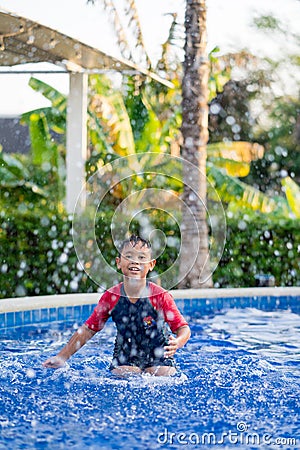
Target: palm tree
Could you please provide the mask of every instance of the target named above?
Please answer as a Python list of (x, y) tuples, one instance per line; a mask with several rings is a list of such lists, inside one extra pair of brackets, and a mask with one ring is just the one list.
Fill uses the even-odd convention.
[[(206, 176), (206, 165), (207, 153), (206, 149), (208, 138), (208, 86), (209, 64), (206, 46), (206, 5), (205, 0), (187, 0), (186, 5), (185, 24), (186, 34), (185, 49), (184, 72), (182, 86), (182, 134), (183, 140), (181, 156), (195, 168), (191, 171), (191, 165), (187, 164), (184, 169), (184, 190), (183, 199), (186, 210), (183, 215), (181, 227), (182, 237), (182, 247), (180, 269), (180, 287), (188, 288), (211, 287), (212, 283), (209, 258), (209, 246), (206, 210), (206, 197), (207, 193)], [(195, 258), (193, 268), (186, 274), (186, 268), (191, 266), (191, 258)]]

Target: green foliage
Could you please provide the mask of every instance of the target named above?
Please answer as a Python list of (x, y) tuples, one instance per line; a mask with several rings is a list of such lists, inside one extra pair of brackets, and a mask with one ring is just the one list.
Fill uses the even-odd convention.
[[(90, 92), (88, 129), (90, 156), (86, 165), (88, 179), (98, 168), (118, 157), (134, 153), (138, 154), (151, 152), (163, 154), (178, 149), (181, 118), (177, 95), (178, 85), (175, 89), (158, 91), (157, 86), (152, 89), (138, 77), (125, 77), (123, 84), (123, 94), (113, 88), (111, 81), (103, 75), (92, 75), (90, 79)], [(241, 132), (237, 141), (215, 142), (213, 138), (207, 147), (209, 177), (223, 201), (245, 206), (263, 212), (287, 210), (285, 199), (268, 197), (254, 188), (253, 183), (241, 183), (237, 177), (249, 176), (250, 162), (261, 157), (260, 145), (249, 142), (241, 142)], [(66, 111), (66, 97), (39, 80), (31, 78), (30, 85), (52, 101), (52, 107), (23, 115), (23, 119), (29, 122), (31, 133), (33, 163), (44, 170), (48, 168), (48, 174), (44, 173), (45, 185), (53, 187), (51, 194), (58, 193), (50, 196), (52, 201), (62, 200), (64, 195), (65, 167), (60, 146), (52, 140), (49, 131), (54, 129), (59, 122), (61, 133), (65, 129)], [(232, 115), (234, 110), (240, 116), (240, 107), (245, 108), (245, 96), (249, 96), (243, 86), (235, 82), (229, 82), (215, 105), (223, 105), (226, 115)], [(119, 190), (115, 192), (117, 198), (124, 198), (124, 194), (127, 190), (122, 189), (123, 193)], [(231, 134), (237, 121), (232, 118), (233, 122), (230, 126)], [(214, 49), (210, 59), (216, 59)], [(234, 94), (235, 102), (229, 99)], [(237, 91), (241, 97), (237, 102)], [(217, 137), (216, 129), (213, 137)], [(218, 71), (215, 78), (219, 79)], [(224, 177), (223, 168), (227, 173)], [(221, 134), (224, 138), (224, 129)], [(238, 138), (235, 134), (232, 139)]]
[(138, 77), (127, 77), (123, 81), (123, 85), (126, 109), (130, 120), (133, 132), (134, 140), (136, 141), (140, 139), (144, 128), (148, 120), (148, 113), (147, 109), (142, 100), (142, 95), (141, 91), (138, 86)]
[(214, 280), (218, 287), (248, 287), (255, 286), (255, 275), (262, 274), (274, 275), (276, 286), (300, 286), (300, 264), (299, 260), (300, 238), (300, 221), (274, 217), (270, 215), (251, 214), (247, 213), (241, 214), (228, 218), (227, 225), (227, 239), (223, 255), (219, 265), (214, 274)]
[[(50, 202), (53, 202), (53, 206), (61, 206), (60, 202), (64, 199), (65, 191), (65, 145), (64, 145), (66, 126), (66, 117), (67, 97), (47, 84), (35, 78), (31, 77), (29, 83), (32, 88), (43, 95), (52, 103), (51, 107), (34, 110), (23, 114), (21, 118), (21, 123), (28, 125), (30, 134), (31, 146), (30, 160), (26, 162), (31, 169), (32, 176), (40, 188), (44, 188)], [(62, 135), (62, 142), (59, 142), (53, 138), (51, 132)]]
[[(16, 212), (7, 217), (3, 212), (0, 217), (0, 274), (1, 298), (54, 294), (74, 292), (96, 292), (98, 287), (83, 271), (75, 253), (72, 236), (72, 219), (64, 214), (26, 211), (25, 213)], [(224, 287), (240, 287), (255, 286), (255, 275), (263, 273), (274, 275), (277, 286), (300, 286), (299, 250), (300, 246), (300, 220), (279, 219), (271, 215), (250, 214), (246, 212), (234, 217), (228, 217), (227, 226), (227, 240), (222, 258), (213, 276), (215, 286)], [(148, 218), (152, 227), (162, 229), (166, 236), (166, 247), (158, 259), (156, 269), (159, 274), (165, 271), (175, 262), (180, 246), (180, 230), (172, 218), (162, 211), (149, 211)], [(114, 211), (110, 208), (101, 211), (97, 217), (95, 230), (99, 247), (106, 261), (113, 266), (117, 255), (111, 236), (111, 224)], [(141, 224), (146, 218), (135, 217), (131, 224), (131, 231), (141, 233)]]
[(0, 273), (1, 298), (6, 297), (43, 295), (81, 291), (95, 291), (95, 287), (83, 272), (77, 261), (77, 257), (74, 250), (71, 233), (71, 222), (67, 216), (42, 212), (31, 213), (27, 211), (23, 214), (17, 212), (6, 217), (2, 212), (0, 219), (0, 258), (1, 262)]
[(130, 121), (121, 92), (113, 88), (110, 80), (104, 75), (93, 75), (89, 77), (89, 85), (90, 87), (88, 112), (89, 116), (88, 127), (88, 131), (93, 130), (94, 135), (92, 142), (90, 133), (89, 131), (88, 138), (93, 146), (98, 143), (103, 143), (107, 150), (114, 151), (117, 155), (124, 156), (134, 152), (134, 140)]
[(43, 204), (45, 205), (48, 198), (48, 193), (46, 189), (44, 189), (38, 179), (38, 173), (32, 170), (32, 166), (28, 163), (28, 159), (23, 155), (19, 155), (7, 154), (0, 152), (0, 210), (16, 210), (33, 209), (38, 204)]
[(210, 66), (210, 70), (208, 83), (209, 91), (209, 101), (216, 97), (218, 93), (223, 91), (224, 85), (230, 80), (231, 76), (231, 67), (228, 65), (224, 65), (220, 67), (218, 54), (220, 51), (220, 47), (215, 47), (208, 54)]
[(21, 122), (25, 123), (30, 124), (31, 117), (33, 113), (46, 118), (47, 126), (52, 130), (59, 134), (65, 133), (66, 128), (66, 124), (65, 120), (67, 107), (67, 97), (61, 93), (51, 86), (33, 77), (30, 77), (29, 84), (31, 88), (40, 93), (51, 102), (51, 107), (38, 109), (36, 110), (27, 112), (22, 115)]
[(61, 179), (57, 175), (57, 169), (50, 164), (37, 165), (32, 163), (32, 158), (28, 155), (0, 153), (0, 213), (5, 210), (7, 215), (16, 211), (21, 212), (41, 210), (48, 212), (61, 211), (63, 207), (61, 200), (64, 196), (64, 185), (58, 181)]
[[(236, 209), (242, 207), (255, 211), (259, 211), (263, 213), (268, 213), (273, 212), (273, 213), (283, 217), (289, 215), (289, 209), (287, 201), (281, 197), (270, 197), (264, 194), (250, 185), (242, 182), (237, 178), (228, 176), (224, 171), (218, 169), (208, 162), (207, 165), (207, 175), (211, 184), (220, 197), (222, 201), (227, 203), (232, 207)], [(213, 194), (209, 189), (208, 195)]]
[(289, 177), (287, 177), (282, 180), (282, 184), (284, 187), (288, 203), (292, 212), (296, 218), (300, 219), (300, 187)]
[[(139, 78), (127, 77), (123, 85), (125, 92), (124, 102), (122, 94), (114, 89), (110, 80), (103, 75), (92, 75), (90, 79), (89, 124), (89, 146), (91, 154), (86, 166), (88, 178), (97, 171), (98, 167), (120, 156), (136, 153), (145, 153), (145, 157), (140, 165), (141, 171), (145, 171), (149, 165), (156, 167), (156, 163), (148, 152), (164, 154), (169, 151), (173, 144), (177, 145), (180, 122), (177, 107), (177, 100), (172, 91), (160, 93), (154, 89), (149, 96), (149, 89), (141, 89)], [(236, 200), (237, 204), (268, 212), (275, 209), (276, 205), (269, 207), (269, 203), (274, 203), (274, 199), (269, 199), (250, 186), (239, 182), (239, 180), (231, 177), (224, 177), (218, 167), (225, 168), (228, 175), (239, 177), (247, 175), (249, 171), (249, 165), (251, 161), (261, 157), (261, 146), (247, 142), (209, 143), (208, 148), (208, 158), (214, 166), (209, 171), (212, 183), (216, 188), (223, 201), (232, 202)], [(33, 162), (42, 169), (49, 166), (51, 170), (46, 177), (48, 186), (54, 186), (59, 193), (58, 200), (62, 200), (64, 192), (63, 186), (64, 174), (63, 168), (65, 164), (60, 159), (60, 147), (52, 141), (49, 132), (57, 124), (57, 120), (53, 121), (52, 117), (59, 118), (58, 122), (62, 124), (66, 119), (66, 106), (65, 97), (57, 91), (39, 80), (31, 78), (30, 85), (52, 101), (52, 107), (41, 111), (28, 113), (22, 117), (29, 123), (31, 132)], [(116, 198), (125, 198), (132, 186), (115, 190)], [(166, 113), (165, 104), (173, 105), (172, 115)], [(236, 89), (234, 84), (229, 90)], [(152, 103), (156, 106), (154, 110)], [(148, 96), (152, 101), (148, 101)]]
[(259, 29), (271, 31), (275, 31), (280, 29), (280, 22), (276, 17), (268, 15), (263, 15), (258, 17), (254, 18), (253, 22), (256, 26)]
[(264, 146), (266, 150), (264, 158), (255, 162), (252, 166), (250, 174), (245, 181), (251, 185), (255, 184), (260, 189), (264, 191), (268, 189), (269, 192), (281, 192), (281, 185), (280, 180), (286, 175), (291, 175), (298, 184), (300, 183), (300, 151), (299, 138), (297, 138), (297, 124), (299, 120), (300, 108), (300, 103), (299, 99), (288, 97), (281, 97), (275, 99), (272, 105), (273, 107), (268, 116), (270, 123), (269, 128), (260, 131), (257, 138)]

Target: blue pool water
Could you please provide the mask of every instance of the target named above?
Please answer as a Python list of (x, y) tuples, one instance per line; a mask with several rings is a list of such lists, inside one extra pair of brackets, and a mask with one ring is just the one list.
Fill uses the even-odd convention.
[(299, 314), (288, 309), (270, 311), (248, 307), (224, 309), (214, 312), (195, 314), (191, 319), (192, 336), (187, 346), (178, 352), (177, 361), (182, 373), (176, 378), (158, 378), (147, 376), (136, 376), (125, 380), (114, 378), (108, 371), (113, 347), (115, 330), (111, 322), (70, 360), (66, 367), (58, 370), (43, 369), (40, 364), (49, 356), (55, 354), (68, 339), (78, 325), (72, 321), (19, 327), (5, 330), (0, 335), (0, 449), (66, 449), (80, 450), (89, 449), (179, 449), (184, 448), (299, 449), (300, 399), (300, 329)]

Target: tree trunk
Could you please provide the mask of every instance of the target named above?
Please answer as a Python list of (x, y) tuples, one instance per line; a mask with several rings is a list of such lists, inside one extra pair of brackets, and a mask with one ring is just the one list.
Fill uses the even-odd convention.
[(186, 34), (185, 51), (184, 72), (182, 88), (182, 134), (183, 140), (181, 156), (188, 163), (183, 163), (183, 175), (184, 183), (183, 204), (184, 202), (181, 230), (181, 245), (179, 284), (179, 288), (197, 288), (212, 287), (212, 280), (210, 267), (208, 229), (206, 211), (206, 197), (207, 193), (206, 176), (206, 147), (208, 139), (208, 78), (209, 74), (206, 33), (206, 7), (205, 0), (186, 0), (186, 11), (185, 22)]

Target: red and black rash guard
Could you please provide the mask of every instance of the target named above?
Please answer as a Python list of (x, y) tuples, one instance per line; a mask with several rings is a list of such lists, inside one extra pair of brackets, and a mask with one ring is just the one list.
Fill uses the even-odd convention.
[(178, 309), (173, 298), (167, 291), (153, 283), (148, 282), (147, 285), (146, 295), (138, 299), (136, 303), (131, 303), (125, 292), (123, 282), (117, 285), (108, 290), (103, 294), (93, 312), (85, 323), (87, 327), (96, 332), (100, 331), (104, 326), (107, 320), (111, 317), (116, 325), (117, 333), (113, 357), (112, 368), (121, 365), (134, 365), (143, 369), (155, 365), (174, 365), (173, 358), (163, 358), (164, 351), (163, 347), (167, 345), (168, 339), (166, 324), (168, 324), (172, 332), (176, 332), (178, 328), (188, 325)]

